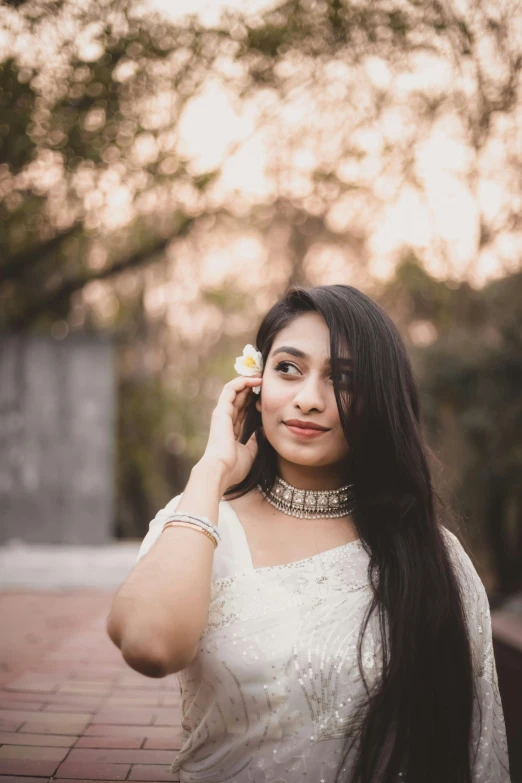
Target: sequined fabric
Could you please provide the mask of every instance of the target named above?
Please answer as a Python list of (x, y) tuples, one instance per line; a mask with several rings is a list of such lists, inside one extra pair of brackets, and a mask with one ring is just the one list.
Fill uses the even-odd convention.
[[(474, 705), (473, 732), (473, 743), (470, 751), (473, 762), (473, 783), (510, 783), (508, 753), (504, 718), (498, 685), (497, 673), (493, 649), (491, 621), (489, 603), (485, 589), (471, 561), (458, 540), (451, 532), (444, 528), (445, 536), (449, 546), (450, 556), (458, 574), (464, 600), (464, 605), (472, 646), (472, 653), (474, 662), (476, 695)], [(482, 710), (482, 729), (480, 725), (480, 710)]]
[[(172, 771), (180, 774), (180, 783), (220, 783), (225, 780), (240, 783), (333, 783), (344, 742), (343, 735), (358, 699), (365, 694), (357, 663), (357, 644), (362, 620), (371, 597), (367, 573), (369, 557), (359, 540), (287, 565), (254, 569), (244, 529), (229, 503), (221, 501), (218, 525), (223, 538), (214, 555), (209, 614), (196, 656), (188, 667), (177, 674), (182, 692), (182, 747), (172, 763)], [(487, 598), (479, 576), (455, 536), (445, 530), (447, 542), (465, 588), (466, 611), (472, 633), (478, 697), (484, 714), (482, 733), (475, 719), (473, 751), (477, 750), (472, 783), (509, 783), (506, 739), (491, 642), (491, 627)], [(374, 613), (364, 638), (362, 662), (366, 679), (370, 687), (380, 675), (380, 641), (377, 619)], [(138, 556), (142, 558), (159, 536), (165, 520), (178, 504), (179, 494), (153, 519)], [(350, 757), (345, 761), (343, 780), (349, 779)]]

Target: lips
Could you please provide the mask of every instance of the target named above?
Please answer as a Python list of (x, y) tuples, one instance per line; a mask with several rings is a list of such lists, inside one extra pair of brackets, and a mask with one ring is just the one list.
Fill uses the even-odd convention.
[(284, 422), (288, 427), (297, 428), (305, 430), (311, 430), (323, 432), (329, 429), (318, 424), (311, 422), (305, 422), (301, 420), (296, 420), (292, 419)]
[(296, 426), (289, 422), (284, 422), (285, 425), (290, 433), (296, 438), (302, 441), (315, 439), (325, 434), (329, 431), (325, 429), (309, 428), (305, 428), (301, 426)]

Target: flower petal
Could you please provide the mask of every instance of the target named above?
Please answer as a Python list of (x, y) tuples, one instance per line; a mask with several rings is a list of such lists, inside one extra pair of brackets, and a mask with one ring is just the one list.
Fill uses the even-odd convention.
[(239, 375), (248, 376), (253, 376), (263, 371), (263, 362), (262, 353), (249, 343), (243, 348), (243, 355), (239, 357), (236, 357), (234, 368)]
[(234, 365), (234, 369), (239, 375), (248, 376), (254, 376), (259, 372), (259, 368), (255, 365), (251, 366), (246, 365), (244, 361), (244, 357), (237, 357)]
[(254, 357), (258, 352), (255, 347), (250, 344), (248, 344), (244, 347), (243, 352), (243, 356), (252, 356)]

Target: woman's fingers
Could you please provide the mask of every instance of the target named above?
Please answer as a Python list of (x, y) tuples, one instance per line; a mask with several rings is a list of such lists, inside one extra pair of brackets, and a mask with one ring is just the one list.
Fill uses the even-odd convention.
[(251, 386), (247, 386), (242, 391), (238, 392), (234, 403), (235, 411), (235, 420), (237, 421), (240, 416), (246, 409), (246, 403), (250, 396), (251, 392)]
[(247, 403), (251, 396), (252, 392), (248, 388), (238, 401), (238, 407), (236, 412), (235, 423), (235, 433), (237, 438), (239, 438), (241, 431), (246, 415), (248, 407)]
[(237, 410), (240, 411), (244, 408), (247, 398), (248, 399), (250, 391), (253, 387), (259, 385), (260, 378), (253, 377), (245, 378), (245, 386), (237, 392), (234, 402), (234, 405)]
[(254, 385), (258, 385), (261, 380), (261, 376), (240, 376), (233, 379), (225, 384), (221, 393), (220, 399), (228, 400), (232, 402), (238, 394), (242, 391), (252, 387)]
[(234, 434), (236, 434), (240, 411), (245, 410), (245, 404), (251, 388), (260, 385), (261, 377), (250, 377), (240, 376), (225, 384), (219, 398), (214, 414), (218, 415), (223, 414), (230, 417), (234, 430)]
[(241, 426), (246, 416), (247, 410), (247, 406), (245, 405), (238, 413), (238, 421)]
[(235, 410), (233, 418), (234, 428), (234, 433), (236, 438), (240, 437), (242, 427), (247, 411), (247, 402), (251, 396), (251, 389), (260, 384), (255, 382), (256, 378), (249, 377), (247, 381), (255, 381), (252, 383), (247, 383), (244, 388), (238, 392), (234, 401), (234, 406)]
[(214, 412), (221, 412), (226, 413), (232, 420), (236, 409), (236, 400), (237, 396), (248, 384), (248, 379), (242, 377), (238, 377), (225, 384), (222, 390), (216, 407)]
[(205, 453), (211, 455), (214, 459), (221, 460), (231, 471), (238, 462), (238, 442), (241, 431), (241, 411), (246, 408), (245, 404), (250, 388), (260, 384), (261, 378), (240, 376), (225, 384), (219, 396), (216, 406), (212, 412), (208, 442)]

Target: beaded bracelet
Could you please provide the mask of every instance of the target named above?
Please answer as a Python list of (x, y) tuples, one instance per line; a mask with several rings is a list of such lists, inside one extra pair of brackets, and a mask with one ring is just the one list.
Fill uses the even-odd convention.
[(163, 530), (167, 527), (172, 527), (181, 526), (193, 529), (202, 533), (206, 535), (213, 543), (215, 548), (217, 547), (218, 543), (214, 536), (210, 532), (195, 524), (191, 523), (171, 520), (164, 525)]

